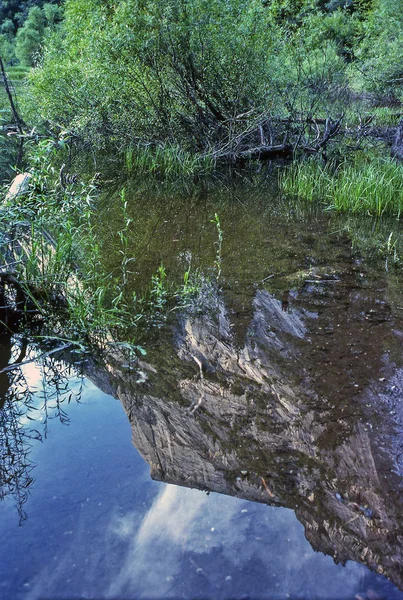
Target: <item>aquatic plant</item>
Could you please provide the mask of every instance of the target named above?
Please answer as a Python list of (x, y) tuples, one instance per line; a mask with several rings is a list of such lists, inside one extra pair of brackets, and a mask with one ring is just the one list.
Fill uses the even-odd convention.
[(127, 173), (150, 174), (163, 177), (168, 179), (171, 178), (206, 173), (211, 172), (215, 166), (215, 162), (213, 158), (210, 154), (197, 154), (189, 152), (177, 145), (167, 144), (168, 145), (146, 146), (131, 146), (124, 151), (124, 160)]
[(215, 224), (217, 232), (218, 238), (216, 245), (217, 248), (216, 252), (216, 256), (214, 264), (216, 271), (216, 276), (217, 282), (221, 276), (222, 262), (222, 250), (223, 236), (223, 232), (218, 214), (215, 212), (214, 218), (210, 221)]
[(128, 231), (132, 221), (128, 213), (128, 207), (125, 195), (125, 189), (123, 189), (120, 196), (121, 212), (123, 220), (123, 227), (118, 231), (118, 235), (120, 242), (120, 248), (119, 252), (121, 256), (121, 278), (123, 287), (126, 287), (129, 279), (130, 272), (128, 267), (131, 262), (135, 261), (135, 258), (129, 256), (128, 235)]
[(399, 218), (403, 207), (403, 166), (392, 159), (375, 156), (358, 155), (351, 159), (342, 161), (338, 166), (331, 163), (324, 165), (315, 159), (295, 163), (281, 172), (280, 177), (280, 186), (282, 193), (309, 202), (316, 201), (324, 205), (327, 209), (346, 212), (367, 214), (374, 216), (390, 215)]
[(93, 181), (78, 182), (73, 186), (62, 186), (58, 180), (58, 171), (55, 160), (67, 149), (59, 149), (52, 140), (44, 140), (37, 144), (32, 144), (29, 151), (29, 161), (32, 166), (28, 189), (21, 196), (7, 199), (0, 214), (0, 228), (2, 235), (4, 260), (3, 273), (11, 269), (22, 288), (30, 311), (43, 319), (48, 329), (71, 339), (104, 345), (112, 339), (131, 341), (137, 348), (135, 330), (140, 323), (149, 324), (176, 306), (183, 305), (197, 290), (198, 272), (193, 273), (189, 264), (186, 269), (182, 284), (177, 285), (168, 282), (166, 271), (162, 263), (151, 279), (148, 291), (139, 296), (133, 289), (133, 274), (130, 268), (135, 259), (129, 252), (129, 237), (132, 224), (124, 189), (120, 193), (120, 224), (117, 230), (119, 264), (111, 272), (105, 267), (97, 234), (97, 188)]
[(364, 257), (368, 262), (373, 261), (378, 262), (381, 257), (384, 261), (385, 270), (387, 271), (394, 266), (396, 267), (402, 265), (403, 255), (403, 241), (400, 232), (400, 224), (396, 219), (388, 218), (367, 219), (365, 216), (361, 218), (358, 216), (349, 216), (343, 219), (343, 230), (347, 233), (351, 243), (353, 251)]
[(150, 300), (151, 304), (155, 309), (160, 310), (163, 308), (167, 301), (167, 294), (168, 294), (166, 278), (167, 279), (166, 271), (162, 263), (158, 268), (156, 274), (152, 276), (151, 282), (150, 295)]

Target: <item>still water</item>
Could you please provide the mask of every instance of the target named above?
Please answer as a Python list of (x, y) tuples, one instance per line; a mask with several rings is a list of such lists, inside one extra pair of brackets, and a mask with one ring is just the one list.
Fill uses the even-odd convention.
[[(42, 441), (31, 441), (28, 458), (33, 469), (29, 496), (22, 507), (18, 507), (18, 495), (12, 494), (2, 499), (0, 524), (3, 542), (0, 551), (1, 576), (0, 595), (4, 599), (91, 598), (126, 599), (141, 598), (354, 598), (357, 593), (377, 593), (384, 598), (402, 598), (402, 594), (384, 579), (360, 565), (350, 562), (344, 567), (335, 564), (329, 556), (313, 550), (304, 535), (304, 529), (291, 509), (269, 506), (215, 493), (208, 495), (203, 491), (152, 481), (149, 476), (149, 467), (132, 445), (129, 422), (120, 403), (95, 387), (89, 380), (76, 377), (62, 362), (53, 361), (46, 366), (40, 360), (21, 368), (22, 376), (33, 392), (29, 404), (38, 408), (36, 422), (21, 421), (27, 430), (33, 427), (44, 436)], [(11, 444), (12, 431), (6, 431), (3, 422), (2, 441)], [(66, 417), (65, 422), (57, 416), (57, 399)], [(44, 382), (43, 374), (50, 369), (54, 383)], [(16, 508), (23, 508), (25, 518), (22, 522)], [(31, 416), (35, 412), (32, 408), (25, 413)]]
[[(3, 335), (2, 367), (21, 359), (26, 365), (0, 374), (2, 394), (1, 425), (2, 455), (0, 519), (0, 597), (6, 599), (84, 599), (132, 600), (136, 598), (276, 599), (403, 599), (402, 467), (403, 463), (402, 355), (403, 307), (400, 268), (390, 253), (379, 254), (372, 240), (401, 235), (395, 222), (384, 224), (340, 218), (311, 210), (301, 211), (278, 200), (266, 182), (237, 181), (236, 185), (221, 184), (183, 191), (164, 188), (152, 190), (126, 184), (132, 219), (133, 286), (142, 287), (163, 261), (169, 276), (179, 279), (188, 265), (207, 271), (217, 259), (217, 232), (212, 220), (217, 212), (224, 234), (219, 281), (210, 276), (194, 304), (179, 311), (142, 337), (148, 355), (134, 361), (116, 346), (101, 356), (86, 355), (78, 364), (73, 354), (35, 345), (25, 348), (19, 336)], [(118, 270), (118, 252), (113, 251), (120, 220), (118, 188), (101, 198), (99, 233), (108, 268)]]

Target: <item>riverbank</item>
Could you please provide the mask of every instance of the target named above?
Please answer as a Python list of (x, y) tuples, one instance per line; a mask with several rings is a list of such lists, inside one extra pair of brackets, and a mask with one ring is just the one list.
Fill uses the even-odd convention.
[[(17, 194), (5, 193), (0, 213), (2, 263), (0, 276), (6, 311), (14, 321), (18, 319), (26, 324), (45, 325), (46, 335), (60, 336), (81, 347), (87, 344), (96, 344), (102, 346), (115, 340), (124, 341), (134, 352), (143, 353), (143, 348), (135, 342), (138, 328), (163, 321), (167, 313), (188, 302), (202, 284), (203, 276), (189, 261), (184, 266), (181, 278), (171, 282), (161, 259), (140, 290), (133, 288), (133, 269), (137, 258), (131, 254), (129, 239), (132, 233), (133, 219), (130, 215), (124, 186), (117, 193), (116, 230), (113, 231), (114, 245), (106, 254), (118, 259), (110, 270), (105, 263), (98, 237), (99, 222), (101, 218), (99, 205), (100, 189), (99, 174), (88, 175), (83, 181), (78, 175), (73, 176), (56, 166), (61, 154), (68, 153), (68, 147), (56, 144), (52, 139), (27, 143), (26, 160), (30, 167), (25, 176), (24, 184)], [(219, 235), (219, 223), (211, 223), (211, 229)], [(215, 267), (212, 260), (210, 277), (214, 277)]]

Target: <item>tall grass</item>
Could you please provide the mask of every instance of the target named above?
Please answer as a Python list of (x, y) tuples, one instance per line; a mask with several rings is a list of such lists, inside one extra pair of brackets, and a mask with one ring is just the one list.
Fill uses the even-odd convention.
[(27, 76), (31, 68), (19, 65), (15, 65), (17, 66), (12, 66), (7, 68), (6, 73), (11, 83), (23, 81)]
[(389, 215), (400, 218), (403, 207), (403, 165), (389, 158), (369, 157), (358, 155), (351, 161), (346, 160), (337, 166), (331, 163), (324, 165), (313, 159), (294, 164), (280, 173), (280, 188), (283, 194), (306, 201), (322, 203), (327, 208), (335, 211), (367, 214), (375, 216)]
[[(4, 204), (0, 216), (1, 227), (5, 238), (11, 230), (18, 241), (13, 247), (14, 273), (24, 290), (28, 305), (45, 321), (48, 328), (54, 331), (62, 331), (73, 339), (107, 339), (113, 331), (126, 326), (123, 310), (117, 310), (112, 298), (118, 294), (108, 274), (103, 272), (93, 225), (94, 215), (94, 203), (97, 191), (94, 185), (82, 183), (77, 189), (64, 189), (57, 185), (58, 173), (52, 163), (55, 147), (52, 141), (46, 140), (31, 149), (29, 160), (31, 167), (31, 176), (29, 188), (24, 195), (9, 200)], [(7, 260), (2, 270), (9, 270)]]
[[(14, 97), (14, 101), (17, 105), (19, 111), (18, 102), (18, 95), (16, 89), (21, 87), (25, 78), (30, 70), (25, 67), (16, 66), (7, 68), (7, 73), (8, 82)], [(9, 100), (5, 90), (1, 76), (0, 77), (0, 125), (12, 122), (12, 117)]]
[(124, 157), (126, 170), (129, 175), (134, 173), (159, 175), (165, 178), (185, 176), (210, 172), (214, 169), (215, 165), (214, 160), (208, 155), (200, 155), (189, 152), (175, 145), (164, 145), (160, 146), (131, 146), (125, 152)]

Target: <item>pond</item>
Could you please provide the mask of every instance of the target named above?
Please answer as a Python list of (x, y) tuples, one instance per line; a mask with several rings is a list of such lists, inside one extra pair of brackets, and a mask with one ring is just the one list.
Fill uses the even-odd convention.
[[(144, 357), (134, 358), (117, 345), (98, 355), (75, 356), (61, 341), (59, 351), (43, 341), (26, 346), (18, 333), (3, 333), (1, 352), (1, 503), (0, 596), (9, 599), (95, 599), (124, 600), (146, 598), (395, 599), (403, 599), (402, 472), (403, 465), (402, 350), (403, 328), (402, 275), (387, 240), (400, 238), (399, 224), (332, 216), (310, 207), (303, 209), (278, 197), (271, 173), (191, 186), (185, 190), (173, 185), (124, 182), (132, 222), (129, 235), (132, 287), (142, 289), (162, 262), (169, 277), (179, 281), (187, 267), (206, 274), (196, 299), (143, 333)], [(119, 271), (119, 252), (114, 250), (120, 221), (119, 200), (121, 185), (114, 182), (100, 199), (98, 232), (108, 269)], [(218, 244), (216, 214), (223, 234), (222, 247)]]

